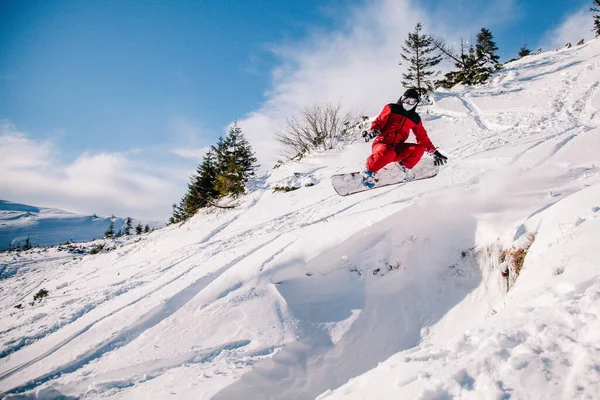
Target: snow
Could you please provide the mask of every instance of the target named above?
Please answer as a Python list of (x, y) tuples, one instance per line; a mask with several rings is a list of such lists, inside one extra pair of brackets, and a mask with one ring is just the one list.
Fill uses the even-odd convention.
[[(0, 253), (0, 392), (8, 398), (59, 398), (296, 399), (394, 399), (569, 398), (594, 399), (600, 397), (600, 278), (598, 242), (600, 231), (600, 173), (597, 154), (600, 149), (600, 41), (594, 40), (582, 46), (531, 56), (509, 64), (483, 87), (460, 87), (436, 93), (434, 104), (423, 108), (422, 115), (433, 142), (451, 159), (435, 178), (342, 197), (335, 195), (328, 178), (333, 174), (359, 170), (370, 151), (370, 144), (358, 141), (340, 150), (315, 154), (299, 161), (284, 164), (253, 183), (253, 190), (231, 210), (202, 211), (188, 222), (139, 236), (104, 242), (108, 250), (96, 254), (74, 253), (58, 248)], [(502, 276), (508, 264), (501, 254), (529, 245), (520, 276)], [(32, 303), (33, 295), (45, 287), (50, 296)], [(289, 192), (274, 191), (278, 185), (298, 188)]]

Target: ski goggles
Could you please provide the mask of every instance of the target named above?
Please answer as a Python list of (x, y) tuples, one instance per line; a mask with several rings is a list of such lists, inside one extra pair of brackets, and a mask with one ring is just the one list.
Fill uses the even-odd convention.
[(402, 101), (403, 103), (408, 105), (410, 106), (414, 106), (418, 103), (418, 99), (411, 98), (409, 97), (405, 97)]

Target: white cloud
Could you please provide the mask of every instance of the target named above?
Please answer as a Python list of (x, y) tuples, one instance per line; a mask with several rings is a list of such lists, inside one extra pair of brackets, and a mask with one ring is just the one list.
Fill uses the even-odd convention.
[(171, 150), (172, 153), (177, 155), (180, 157), (194, 160), (200, 162), (206, 154), (211, 147), (203, 147), (201, 148), (176, 148)]
[(34, 140), (19, 132), (12, 125), (5, 123), (0, 126), (0, 198), (40, 206), (49, 206), (86, 214), (130, 216), (143, 219), (159, 219), (166, 220), (171, 211), (169, 206), (181, 196), (184, 183), (174, 177), (165, 175), (151, 165), (134, 160), (131, 153), (103, 153), (95, 154), (85, 153), (69, 164), (62, 164), (58, 161), (59, 149), (53, 141)]
[(594, 37), (593, 28), (593, 21), (592, 14), (588, 11), (590, 7), (586, 7), (566, 17), (559, 26), (547, 32), (544, 36), (539, 47), (542, 47), (547, 50), (562, 48), (568, 43), (570, 42), (574, 45), (581, 39), (589, 40)]

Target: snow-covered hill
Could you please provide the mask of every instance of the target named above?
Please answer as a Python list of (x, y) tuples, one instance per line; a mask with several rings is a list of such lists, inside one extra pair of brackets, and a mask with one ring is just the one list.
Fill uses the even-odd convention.
[[(58, 209), (43, 207), (37, 207), (0, 200), (0, 250), (23, 245), (28, 237), (34, 246), (52, 246), (69, 241), (82, 242), (103, 237), (106, 230), (109, 226), (111, 221), (109, 217), (88, 216), (76, 214)], [(122, 218), (114, 218), (115, 230), (123, 229), (126, 220)]]
[[(16, 272), (2, 282), (0, 297), (0, 391), (10, 398), (25, 394), (37, 398), (79, 397), (84, 398), (271, 399), (363, 399), (598, 398), (600, 387), (600, 278), (598, 240), (600, 236), (600, 87), (600, 41), (577, 47), (528, 57), (508, 65), (488, 85), (436, 93), (436, 104), (421, 110), (432, 140), (451, 159), (436, 178), (345, 197), (336, 196), (328, 181), (332, 174), (360, 168), (371, 146), (361, 141), (340, 151), (315, 155), (271, 171), (235, 209), (204, 212), (181, 226), (169, 226), (109, 252), (82, 256), (49, 249), (45, 257), (33, 252), (0, 255), (0, 262)], [(275, 186), (312, 182), (288, 193), (272, 191)], [(48, 298), (29, 304), (41, 287), (49, 290)], [(516, 261), (526, 253), (519, 277), (515, 276)]]

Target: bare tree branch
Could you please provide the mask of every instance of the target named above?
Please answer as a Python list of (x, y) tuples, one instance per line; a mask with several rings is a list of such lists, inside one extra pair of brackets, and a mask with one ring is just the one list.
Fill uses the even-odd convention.
[[(453, 60), (458, 63), (462, 65), (464, 63), (462, 59), (459, 59), (460, 56), (456, 54), (453, 48), (448, 46), (446, 42), (443, 38), (439, 37), (433, 37), (432, 45), (448, 58)], [(464, 54), (464, 51), (461, 52)], [(462, 39), (461, 44), (462, 46)]]
[(340, 104), (316, 104), (301, 111), (299, 117), (287, 118), (285, 127), (282, 131), (275, 133), (275, 139), (282, 145), (281, 151), (283, 156), (290, 159), (299, 155), (303, 155), (314, 150), (327, 150), (332, 149), (340, 142), (347, 140), (352, 133), (349, 127), (358, 120), (355, 116), (350, 113), (342, 113)]

